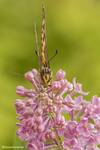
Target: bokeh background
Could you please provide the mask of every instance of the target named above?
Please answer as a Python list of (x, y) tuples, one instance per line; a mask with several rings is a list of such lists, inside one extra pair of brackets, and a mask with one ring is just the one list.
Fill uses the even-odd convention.
[[(96, 94), (100, 96), (100, 0), (45, 0), (46, 10), (47, 34), (47, 44), (49, 56), (50, 57), (54, 54), (56, 49), (58, 49), (58, 54), (51, 62), (51, 67), (54, 73), (60, 68), (66, 70), (67, 74), (67, 78), (71, 81), (73, 77), (77, 77), (77, 80), (82, 83), (85, 90), (90, 92), (89, 99), (93, 94), (96, 95)], [(16, 94), (15, 90), (17, 85), (24, 85), (27, 87), (31, 86), (24, 79), (24, 73), (29, 70), (33, 68), (38, 68), (38, 59), (34, 51), (34, 23), (37, 23), (38, 33), (40, 39), (41, 33), (41, 6), (42, 0), (0, 0), (0, 150), (2, 145), (9, 146), (14, 145), (16, 128), (16, 115), (14, 106), (15, 100), (18, 96)]]

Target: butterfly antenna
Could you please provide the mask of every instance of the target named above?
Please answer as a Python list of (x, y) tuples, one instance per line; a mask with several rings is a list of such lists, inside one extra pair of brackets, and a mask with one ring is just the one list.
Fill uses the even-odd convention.
[(39, 53), (38, 55), (39, 52), (38, 39), (37, 28), (36, 29), (36, 24), (35, 22), (34, 27), (35, 39), (35, 52), (38, 57)]
[(58, 53), (58, 50), (56, 50), (54, 55), (49, 59), (49, 63)]

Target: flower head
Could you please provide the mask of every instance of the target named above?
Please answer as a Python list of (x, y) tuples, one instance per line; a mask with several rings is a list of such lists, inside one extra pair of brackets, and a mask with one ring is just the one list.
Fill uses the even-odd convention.
[(83, 91), (81, 84), (76, 82), (75, 78), (72, 83), (65, 79), (65, 74), (66, 74), (63, 70), (59, 70), (56, 75), (56, 80), (52, 81), (51, 85), (45, 88), (42, 84), (41, 79), (40, 73), (35, 69), (25, 74), (25, 78), (32, 83), (32, 89), (27, 89), (21, 85), (16, 88), (16, 93), (24, 98), (20, 99), (17, 99), (15, 103), (16, 110), (17, 114), (17, 119), (20, 121), (17, 124), (18, 128), (17, 133), (18, 137), (23, 141), (26, 141), (27, 148), (30, 150), (44, 150), (48, 149), (71, 150), (92, 150), (100, 149), (96, 146), (100, 143), (100, 98), (94, 96), (91, 101), (87, 101), (83, 98), (89, 93)]

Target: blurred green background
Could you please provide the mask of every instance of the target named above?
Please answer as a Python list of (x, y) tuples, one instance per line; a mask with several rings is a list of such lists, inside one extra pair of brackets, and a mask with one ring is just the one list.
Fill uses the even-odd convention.
[[(77, 77), (77, 80), (83, 84), (86, 91), (90, 91), (90, 97), (94, 94), (100, 95), (100, 0), (55, 0), (51, 1), (49, 0), (45, 0), (46, 10), (47, 34), (47, 44), (49, 56), (50, 57), (54, 54), (56, 49), (58, 49), (58, 54), (51, 62), (51, 67), (54, 73), (60, 68), (66, 70), (67, 74), (67, 78), (71, 81), (73, 77)], [(36, 55), (34, 51), (34, 23), (37, 23), (38, 32), (40, 38), (41, 30), (41, 0), (0, 0), (0, 150), (2, 145), (13, 145), (15, 135), (16, 125), (15, 127), (16, 119), (16, 115), (14, 106), (15, 100), (18, 96), (16, 96), (15, 90), (17, 85), (22, 85), (29, 86), (27, 81), (25, 81), (23, 76), (25, 72), (34, 68), (38, 68), (38, 60)]]

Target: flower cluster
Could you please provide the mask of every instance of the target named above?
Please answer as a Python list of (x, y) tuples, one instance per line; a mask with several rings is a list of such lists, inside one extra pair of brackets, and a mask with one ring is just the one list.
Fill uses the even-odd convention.
[(86, 101), (84, 97), (89, 94), (83, 91), (81, 83), (77, 83), (75, 79), (73, 79), (72, 83), (65, 79), (65, 73), (63, 70), (59, 70), (56, 75), (56, 80), (52, 81), (51, 85), (46, 88), (42, 85), (40, 74), (35, 68), (25, 74), (25, 78), (32, 83), (32, 89), (27, 89), (22, 86), (18, 86), (16, 90), (17, 94), (23, 97), (23, 99), (17, 99), (15, 103), (17, 115), (17, 119), (19, 120), (17, 124), (18, 128), (17, 133), (18, 136), (21, 140), (26, 142), (27, 148), (29, 150), (51, 150), (49, 149), (56, 150), (99, 150), (100, 138), (100, 98), (94, 95), (91, 101)]

